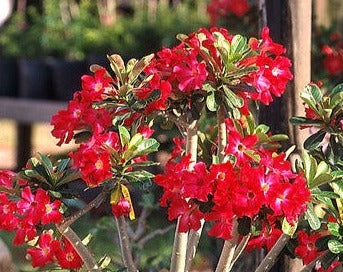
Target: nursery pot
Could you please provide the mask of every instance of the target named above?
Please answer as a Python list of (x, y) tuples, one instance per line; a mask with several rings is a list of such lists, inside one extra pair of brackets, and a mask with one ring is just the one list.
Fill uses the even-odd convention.
[(17, 62), (15, 59), (3, 57), (0, 57), (0, 96), (17, 96), (18, 92), (18, 71)]
[(58, 59), (49, 59), (49, 65), (51, 68), (52, 73), (53, 91), (53, 98), (57, 100), (66, 101), (72, 99), (74, 92), (81, 90), (81, 76), (87, 73), (87, 67), (86, 62), (82, 61), (74, 61)]
[(19, 97), (27, 98), (40, 99), (49, 99), (51, 91), (51, 77), (49, 69), (44, 59), (20, 59), (19, 62)]

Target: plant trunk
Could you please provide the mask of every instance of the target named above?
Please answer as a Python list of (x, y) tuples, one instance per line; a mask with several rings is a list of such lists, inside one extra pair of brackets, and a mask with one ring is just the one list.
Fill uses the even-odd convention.
[[(181, 222), (179, 217), (176, 227), (172, 254), (170, 272), (184, 272), (186, 268), (186, 259), (188, 239), (188, 233), (178, 232), (179, 223)], [(197, 121), (195, 120), (188, 126), (187, 130), (186, 149), (186, 154), (190, 154), (190, 164), (189, 169), (192, 169), (197, 159), (197, 144), (198, 140), (197, 129)]]

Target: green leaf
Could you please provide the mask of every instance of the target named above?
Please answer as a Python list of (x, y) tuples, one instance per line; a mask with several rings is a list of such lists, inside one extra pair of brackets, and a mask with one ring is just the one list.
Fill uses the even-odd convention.
[(285, 141), (289, 139), (289, 137), (287, 135), (283, 134), (275, 134), (268, 138), (270, 142), (271, 141)]
[(108, 267), (111, 262), (111, 257), (110, 257), (106, 255), (102, 257), (99, 261), (100, 267), (102, 269), (106, 269), (104, 268)]
[(93, 236), (94, 235), (90, 233), (82, 240), (82, 244), (86, 246), (88, 245), (91, 240)]
[(136, 150), (133, 152), (133, 156), (135, 157), (145, 155), (158, 151), (159, 145), (159, 144), (156, 139), (150, 138), (149, 139), (145, 139), (138, 145)]
[(304, 117), (291, 117), (290, 120), (291, 123), (295, 125), (315, 125), (313, 126), (317, 125), (318, 126), (322, 124), (323, 122), (320, 120), (316, 120), (308, 119)]
[(146, 167), (155, 165), (159, 165), (161, 163), (157, 162), (147, 161), (142, 161), (144, 162), (139, 162), (130, 164), (129, 167)]
[(230, 104), (234, 106), (234, 107), (241, 108), (244, 104), (244, 103), (243, 99), (235, 94), (228, 86), (224, 85), (223, 86), (224, 96), (229, 102), (230, 100)]
[(265, 134), (269, 131), (270, 127), (264, 124), (262, 124), (258, 125), (255, 129), (255, 132), (253, 133), (258, 134), (256, 133), (261, 133)]
[(340, 237), (341, 237), (340, 231), (340, 227), (338, 223), (328, 222), (327, 226), (330, 233), (335, 236)]
[(138, 146), (144, 139), (143, 135), (139, 133), (138, 133), (134, 135), (130, 141), (128, 145), (128, 150), (132, 151), (136, 150)]
[(326, 134), (326, 131), (324, 130), (319, 130), (319, 131), (307, 138), (304, 143), (304, 148), (308, 150), (312, 150), (317, 148), (320, 145), (324, 138)]
[(240, 59), (245, 52), (249, 49), (249, 47), (247, 43), (247, 38), (240, 35), (235, 35), (232, 40), (231, 43), (230, 53), (229, 56), (229, 60), (234, 62), (235, 61), (240, 60)]
[(67, 159), (63, 159), (58, 162), (56, 170), (58, 171), (56, 172), (64, 171), (70, 161), (70, 158), (65, 158)]
[(341, 92), (343, 92), (343, 83), (341, 83), (339, 84), (332, 89), (331, 94), (332, 97), (337, 94)]
[(322, 191), (318, 188), (316, 188), (311, 190), (311, 195), (316, 198), (321, 197), (321, 198), (324, 197), (332, 199), (335, 199), (340, 197), (339, 195), (333, 192), (329, 191)]
[(207, 95), (206, 99), (206, 103), (208, 110), (212, 111), (213, 112), (217, 111), (219, 105), (218, 104), (216, 100), (216, 97), (215, 92), (211, 92)]
[(336, 240), (329, 240), (328, 242), (328, 246), (329, 250), (333, 253), (338, 254), (342, 252), (343, 252), (343, 244), (340, 242)]
[(332, 176), (329, 174), (322, 174), (318, 176), (314, 178), (314, 179), (310, 181), (309, 188), (314, 188), (328, 183), (332, 180)]
[(282, 229), (283, 233), (289, 235), (289, 236), (293, 236), (297, 228), (297, 224), (298, 224), (297, 222), (292, 225), (285, 219), (287, 218), (284, 218), (282, 222)]
[(251, 133), (252, 135), (255, 130), (255, 126), (256, 126), (254, 118), (252, 114), (251, 114), (247, 116), (247, 125), (248, 123), (247, 131), (250, 136)]
[(340, 92), (336, 94), (331, 98), (329, 107), (332, 109), (333, 109), (339, 105), (341, 106), (343, 103), (343, 91)]
[(305, 87), (305, 90), (311, 94), (315, 102), (320, 103), (322, 100), (322, 94), (320, 88), (315, 84), (310, 84)]
[(147, 179), (151, 179), (155, 177), (155, 175), (150, 173), (150, 172), (144, 170), (138, 171), (128, 172), (123, 175), (130, 180), (132, 182), (143, 182), (147, 180)]
[(39, 153), (39, 157), (40, 155), (41, 162), (47, 173), (49, 177), (52, 177), (53, 170), (53, 166), (51, 160), (46, 155)]
[(136, 62), (131, 71), (129, 74), (129, 81), (132, 82), (138, 77), (149, 64), (153, 58), (154, 56), (154, 54), (150, 54), (150, 55), (144, 57), (137, 62)]
[(313, 230), (317, 230), (321, 227), (321, 223), (319, 219), (315, 213), (313, 209), (313, 205), (309, 204), (306, 212), (305, 213), (306, 218), (308, 221), (310, 226)]
[(123, 126), (118, 126), (118, 129), (121, 143), (122, 147), (126, 146), (130, 141), (130, 134), (128, 130)]

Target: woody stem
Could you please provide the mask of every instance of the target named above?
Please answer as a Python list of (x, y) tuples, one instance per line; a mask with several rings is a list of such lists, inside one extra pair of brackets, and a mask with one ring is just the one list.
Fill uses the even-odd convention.
[[(180, 216), (177, 222), (174, 240), (171, 262), (170, 272), (184, 272), (186, 265), (186, 257), (188, 238), (188, 232), (178, 232), (180, 221)], [(196, 162), (197, 156), (197, 144), (198, 140), (197, 131), (197, 122), (195, 119), (187, 128), (186, 150), (186, 154), (190, 154), (190, 162), (189, 169), (192, 169)]]
[(118, 231), (121, 250), (121, 254), (123, 262), (128, 272), (134, 272), (138, 271), (135, 265), (132, 255), (132, 251), (128, 234), (127, 229), (126, 221), (124, 216), (118, 216), (120, 217), (116, 217), (117, 229)]

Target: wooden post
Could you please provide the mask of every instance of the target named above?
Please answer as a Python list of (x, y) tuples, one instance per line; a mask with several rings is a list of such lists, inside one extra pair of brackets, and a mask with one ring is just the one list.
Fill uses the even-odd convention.
[[(304, 88), (311, 80), (311, 27), (312, 5), (312, 0), (304, 0), (300, 1), (296, 0), (289, 0), (289, 7), (291, 15), (292, 28), (292, 50), (294, 77), (294, 88), (292, 91), (292, 98), (289, 102), (289, 106), (291, 110), (292, 116), (300, 116), (304, 115), (304, 108), (300, 97), (300, 93), (303, 92)], [(297, 146), (298, 149), (302, 149), (303, 142), (309, 135), (309, 130), (299, 130), (299, 127), (291, 127), (293, 139), (292, 139)]]

